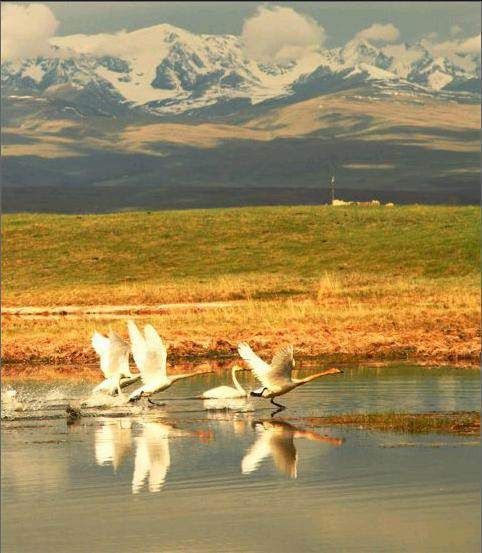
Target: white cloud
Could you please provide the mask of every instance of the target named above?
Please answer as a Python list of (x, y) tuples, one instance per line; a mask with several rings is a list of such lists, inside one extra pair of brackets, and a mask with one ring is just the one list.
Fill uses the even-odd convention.
[(356, 34), (353, 40), (358, 40), (365, 39), (372, 42), (385, 43), (392, 43), (397, 41), (400, 37), (400, 30), (392, 24), (385, 24), (375, 23)]
[(481, 46), (481, 33), (472, 37), (466, 39), (462, 41), (458, 48), (457, 53), (467, 53), (480, 54)]
[(420, 43), (435, 57), (449, 57), (458, 54), (464, 55), (467, 54), (476, 54), (480, 55), (481, 41), (481, 35), (480, 34), (467, 38), (456, 39), (440, 42), (435, 42), (424, 38)]
[(318, 23), (311, 18), (297, 12), (291, 8), (278, 6), (272, 7), (261, 6), (253, 16), (244, 22), (242, 33), (242, 39), (246, 55), (250, 58), (263, 63), (272, 62), (283, 64), (287, 64), (303, 57), (317, 48), (324, 42), (325, 35), (324, 30)]
[(34, 57), (48, 53), (50, 49), (49, 40), (54, 34), (58, 26), (58, 22), (50, 9), (45, 4), (29, 4), (23, 5), (3, 2), (1, 6), (1, 52), (2, 60)]

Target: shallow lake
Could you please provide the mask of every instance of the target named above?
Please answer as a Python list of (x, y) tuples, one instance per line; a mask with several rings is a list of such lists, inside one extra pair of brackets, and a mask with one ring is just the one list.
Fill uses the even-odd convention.
[[(321, 378), (279, 399), (289, 408), (271, 419), (266, 400), (254, 399), (232, 405), (232, 410), (217, 410), (199, 400), (168, 401), (161, 407), (134, 406), (91, 409), (77, 422), (67, 426), (62, 403), (85, 397), (93, 384), (66, 383), (4, 382), (4, 390), (15, 388), (22, 410), (8, 412), (8, 405), (2, 406), (2, 552), (37, 552), (67, 550), (71, 552), (213, 552), (426, 551), (475, 552), (480, 550), (479, 438), (441, 435), (406, 435), (343, 427), (309, 428), (299, 418), (333, 413), (402, 411), (409, 412), (472, 410), (479, 407), (479, 372), (473, 371), (408, 367), (389, 367), (377, 369), (346, 369), (343, 375)], [(177, 384), (157, 398), (187, 398), (227, 381), (227, 375), (203, 375)], [(244, 385), (253, 385), (248, 372), (239, 376)]]

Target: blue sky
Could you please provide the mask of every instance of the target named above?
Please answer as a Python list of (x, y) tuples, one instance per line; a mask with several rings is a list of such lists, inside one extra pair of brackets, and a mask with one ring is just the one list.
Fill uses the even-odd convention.
[(393, 23), (400, 31), (402, 40), (411, 42), (431, 33), (436, 33), (439, 40), (448, 39), (454, 26), (460, 27), (460, 35), (469, 36), (480, 32), (480, 16), (481, 10), (479, 2), (43, 2), (52, 9), (59, 23), (56, 35), (83, 33), (113, 32), (122, 29), (131, 30), (160, 23), (169, 23), (199, 33), (230, 34), (240, 34), (245, 19), (253, 15), (257, 8), (262, 5), (274, 6), (279, 5), (288, 6), (315, 19), (326, 30), (326, 46), (335, 46), (343, 44), (359, 31), (374, 23)]

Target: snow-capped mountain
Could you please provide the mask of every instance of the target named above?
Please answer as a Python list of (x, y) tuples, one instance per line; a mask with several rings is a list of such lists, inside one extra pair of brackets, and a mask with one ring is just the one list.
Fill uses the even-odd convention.
[(257, 105), (267, 100), (286, 98), (296, 101), (298, 95), (321, 95), (332, 91), (362, 86), (368, 84), (390, 90), (410, 88), (432, 94), (450, 90), (470, 93), (479, 92), (480, 59), (471, 54), (457, 54), (449, 58), (436, 58), (420, 44), (410, 46), (405, 44), (378, 47), (365, 40), (352, 40), (342, 48), (311, 52), (302, 59), (287, 65), (262, 64), (247, 58), (240, 38), (232, 35), (197, 35), (170, 25), (163, 24), (131, 32), (120, 33), (114, 37), (77, 35), (55, 38), (52, 42), (52, 54), (48, 57), (11, 61), (2, 64), (2, 87), (4, 96), (29, 96), (57, 102), (79, 117), (94, 114), (116, 116), (135, 111), (157, 116), (171, 116), (201, 109), (217, 108), (224, 105)]

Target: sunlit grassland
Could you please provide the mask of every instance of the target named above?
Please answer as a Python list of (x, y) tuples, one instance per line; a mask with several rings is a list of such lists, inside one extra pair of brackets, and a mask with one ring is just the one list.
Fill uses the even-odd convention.
[[(466, 361), (475, 364), (480, 347), (479, 210), (475, 207), (450, 207), (340, 208), (303, 206), (77, 216), (45, 215), (8, 215), (3, 218), (3, 305), (61, 306), (65, 305), (132, 304), (154, 305), (162, 303), (237, 300), (237, 305), (204, 311), (179, 311), (147, 316), (169, 343), (172, 355), (233, 354), (238, 340), (249, 340), (267, 355), (281, 341), (293, 342), (300, 354), (333, 356), (337, 358), (410, 358), (430, 363)], [(94, 359), (88, 337), (93, 328), (114, 327), (125, 335), (125, 321), (110, 317), (99, 318), (26, 320), (15, 317), (3, 317), (3, 357), (11, 362), (26, 359), (58, 362)]]
[(80, 216), (45, 215), (7, 215), (3, 217), (3, 304), (55, 304), (194, 301), (287, 296), (312, 293), (327, 274), (346, 282), (379, 279), (404, 281), (460, 278), (477, 275), (479, 264), (479, 238), (480, 216), (477, 207), (416, 207), (376, 208), (284, 207), (129, 213)]

